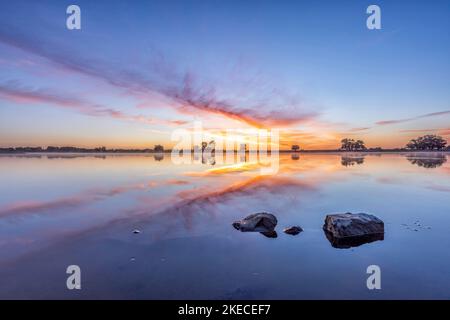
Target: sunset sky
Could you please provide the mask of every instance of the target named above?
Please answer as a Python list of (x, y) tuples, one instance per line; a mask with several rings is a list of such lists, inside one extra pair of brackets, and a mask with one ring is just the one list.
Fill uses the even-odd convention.
[[(434, 133), (450, 139), (450, 1), (442, 1), (189, 1), (2, 1), (0, 16), (0, 147), (63, 145), (94, 147), (150, 148), (159, 143), (171, 147), (171, 133), (178, 128), (190, 129), (195, 121), (202, 121), (204, 128), (223, 130), (229, 128), (276, 128), (281, 131), (282, 145), (287, 148), (294, 142), (305, 149), (337, 149), (342, 137), (363, 139), (368, 147), (403, 147), (413, 136)], [(375, 2), (382, 8), (382, 30), (368, 30), (366, 8)], [(74, 3), (81, 7), (81, 30), (67, 30), (66, 25), (66, 7)]]

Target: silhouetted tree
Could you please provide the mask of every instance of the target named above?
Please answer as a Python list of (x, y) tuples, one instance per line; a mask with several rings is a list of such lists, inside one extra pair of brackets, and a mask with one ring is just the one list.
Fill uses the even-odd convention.
[(296, 152), (300, 149), (299, 145), (292, 145), (291, 150), (295, 152)]
[(353, 139), (346, 138), (341, 140), (341, 150), (352, 151), (360, 151), (368, 149), (365, 146), (364, 142), (361, 140), (356, 140), (356, 141)]
[(164, 152), (164, 147), (161, 145), (155, 145), (154, 147), (154, 151), (157, 152)]
[(441, 137), (436, 135), (426, 135), (424, 136), (419, 137), (416, 139), (412, 139), (406, 146), (408, 149), (413, 150), (440, 150), (444, 149), (447, 143), (447, 141)]
[(364, 142), (361, 140), (357, 140), (354, 145), (355, 150), (366, 150), (367, 148), (365, 146)]
[(106, 152), (106, 147), (97, 147), (99, 148), (95, 148), (94, 151), (97, 152)]
[(206, 148), (207, 148), (208, 144), (207, 142), (202, 142), (202, 149), (201, 147), (202, 153), (203, 153)]

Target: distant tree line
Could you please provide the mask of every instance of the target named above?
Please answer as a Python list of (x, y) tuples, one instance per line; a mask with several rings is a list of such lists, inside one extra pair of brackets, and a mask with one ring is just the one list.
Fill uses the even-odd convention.
[(434, 135), (425, 135), (412, 140), (406, 145), (407, 149), (412, 150), (427, 150), (431, 151), (436, 150), (444, 150), (447, 144), (447, 141), (440, 136)]
[[(410, 141), (406, 146), (407, 150), (428, 151), (433, 151), (450, 150), (450, 146), (447, 146), (447, 141), (440, 136), (434, 135), (424, 135)], [(348, 151), (382, 151), (383, 149), (379, 147), (367, 149), (363, 141), (361, 140), (356, 140), (348, 138), (341, 139), (341, 150)], [(405, 149), (396, 148), (394, 149), (388, 149), (391, 150), (396, 150), (401, 151)]]
[(367, 149), (363, 141), (361, 140), (356, 140), (356, 141), (353, 139), (346, 138), (341, 140), (341, 150), (350, 151), (362, 151)]
[[(75, 153), (88, 152), (106, 152), (110, 153), (143, 152), (154, 152), (161, 153), (165, 150), (163, 146), (158, 144), (152, 149), (148, 148), (144, 149), (108, 149), (104, 146), (95, 148), (83, 148), (68, 146), (59, 147), (55, 146), (49, 146), (45, 148), (39, 147), (18, 147), (0, 148), (0, 153), (20, 153), (43, 152), (71, 152)], [(450, 146), (447, 146), (447, 141), (440, 136), (434, 135), (425, 135), (411, 140), (406, 146), (406, 150), (419, 151), (438, 151), (445, 150), (450, 151)], [(362, 140), (356, 140), (349, 138), (345, 138), (341, 140), (341, 146), (340, 150), (345, 151), (371, 151), (375, 152), (385, 150), (379, 147), (373, 148), (367, 148)], [(198, 150), (204, 153), (207, 149), (213, 153), (215, 152), (215, 141), (211, 140), (210, 142), (202, 142), (200, 146), (194, 146), (194, 151)], [(295, 144), (290, 147), (293, 152), (297, 152), (300, 150), (300, 146)], [(405, 148), (395, 148), (393, 149), (389, 149), (389, 151), (405, 151)], [(242, 144), (240, 149), (247, 151), (247, 145)]]
[(39, 152), (54, 153), (58, 152), (69, 153), (128, 153), (135, 152), (133, 153), (146, 152), (164, 152), (163, 146), (159, 145), (155, 145), (153, 150), (149, 148), (143, 149), (107, 149), (105, 146), (93, 148), (84, 148), (68, 146), (59, 147), (55, 146), (49, 146), (45, 148), (39, 147), (18, 147), (0, 148), (0, 153), (33, 153)]
[(153, 150), (155, 151), (153, 152), (164, 152), (164, 147), (161, 145), (155, 145)]

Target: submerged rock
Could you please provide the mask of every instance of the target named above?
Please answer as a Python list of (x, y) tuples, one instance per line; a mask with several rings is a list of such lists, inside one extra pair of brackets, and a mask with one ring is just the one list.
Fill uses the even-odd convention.
[(379, 240), (384, 240), (384, 225), (383, 221), (372, 215), (363, 213), (354, 214), (348, 213), (339, 214), (327, 215), (325, 219), (325, 223), (323, 227), (326, 236), (334, 248), (347, 248), (359, 246), (365, 243), (368, 243)]
[(334, 237), (331, 233), (324, 230), (326, 238), (328, 239), (330, 243), (334, 248), (343, 249), (347, 249), (376, 241), (380, 241), (384, 240), (384, 233), (374, 234), (364, 235), (360, 236), (346, 237), (338, 238), (340, 237)]
[(277, 232), (275, 231), (267, 231), (265, 232), (260, 232), (260, 234), (261, 234), (268, 238), (277, 238), (278, 236)]
[(299, 226), (292, 226), (288, 228), (286, 228), (283, 230), (286, 234), (295, 235), (296, 235), (303, 231), (303, 229)]
[(277, 224), (277, 218), (272, 214), (263, 212), (261, 213), (256, 213), (248, 216), (241, 220), (233, 222), (233, 226), (234, 228), (243, 232), (269, 232), (274, 231), (275, 227)]

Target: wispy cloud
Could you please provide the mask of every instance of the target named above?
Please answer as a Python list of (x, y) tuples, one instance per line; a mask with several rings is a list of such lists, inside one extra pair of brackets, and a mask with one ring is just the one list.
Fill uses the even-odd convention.
[(352, 128), (348, 131), (352, 132), (356, 132), (365, 131), (371, 129), (371, 127), (355, 127), (357, 128)]
[[(123, 90), (140, 98), (149, 99), (156, 93), (161, 95), (172, 101), (171, 106), (182, 112), (191, 114), (199, 110), (207, 113), (218, 114), (259, 127), (267, 125), (290, 125), (311, 120), (319, 116), (318, 112), (307, 108), (291, 95), (283, 93), (279, 88), (270, 88), (267, 97), (259, 97), (252, 102), (244, 101), (237, 95), (222, 99), (213, 85), (201, 85), (193, 80), (192, 72), (177, 72), (176, 68), (167, 63), (162, 64), (157, 63), (152, 71), (144, 74), (136, 70), (120, 69), (117, 65), (80, 56), (71, 51), (67, 48), (59, 47), (54, 44), (35, 37), (31, 37), (9, 28), (1, 27), (0, 32), (0, 42), (46, 59), (52, 64), (68, 70), (99, 79), (115, 87)], [(97, 115), (104, 113), (117, 117), (124, 117), (112, 110), (94, 110)], [(51, 97), (53, 102), (68, 106), (67, 101), (60, 101), (55, 97)], [(273, 100), (273, 96), (277, 96), (278, 102)], [(136, 118), (143, 121), (144, 119)]]
[(450, 192), (450, 186), (443, 185), (431, 184), (432, 185), (428, 185), (427, 188), (435, 191), (446, 192)]
[(427, 129), (409, 129), (401, 130), (398, 132), (405, 133), (425, 133), (430, 132), (437, 133), (440, 135), (449, 135), (450, 133), (450, 128), (431, 128)]
[(370, 133), (370, 131), (369, 130), (373, 128), (371, 127), (356, 127), (354, 128), (350, 128), (346, 130), (340, 131), (339, 130), (337, 134), (340, 136), (347, 136), (364, 135)]
[(377, 125), (386, 125), (402, 123), (420, 119), (438, 116), (450, 114), (450, 110), (445, 110), (447, 111), (442, 111), (430, 113), (425, 114), (409, 118), (400, 119), (388, 120), (384, 120), (376, 122)]
[(271, 94), (277, 94), (281, 103), (271, 103), (268, 98), (264, 101), (261, 100), (254, 104), (249, 103), (245, 104), (240, 101), (239, 97), (224, 99), (219, 98), (216, 93), (216, 89), (212, 86), (207, 87), (197, 84), (194, 80), (192, 75), (186, 74), (181, 84), (177, 87), (167, 88), (164, 93), (175, 100), (178, 104), (180, 110), (190, 113), (194, 109), (225, 116), (234, 119), (242, 121), (253, 126), (262, 127), (269, 125), (287, 126), (298, 123), (310, 121), (316, 118), (320, 113), (310, 110), (304, 107), (294, 98), (277, 90), (273, 90)]
[(117, 109), (100, 104), (93, 103), (72, 95), (57, 93), (56, 90), (37, 88), (22, 85), (17, 81), (9, 81), (4, 83), (0, 83), (0, 98), (6, 99), (17, 103), (36, 104), (49, 104), (61, 108), (71, 109), (86, 115), (100, 117), (109, 117), (122, 120), (131, 121), (147, 124), (155, 124), (178, 125), (185, 123), (177, 120), (169, 120), (167, 121), (148, 117), (141, 115), (131, 115)]

